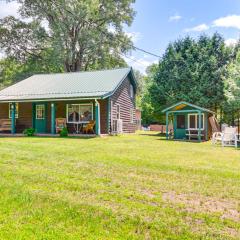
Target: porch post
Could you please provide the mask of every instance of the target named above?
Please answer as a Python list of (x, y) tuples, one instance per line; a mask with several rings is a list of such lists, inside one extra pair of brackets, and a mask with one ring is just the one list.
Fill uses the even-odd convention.
[(198, 130), (198, 140), (201, 141), (201, 127), (202, 123), (201, 118), (201, 111), (198, 111), (198, 117), (199, 115), (198, 123), (199, 127)]
[(15, 122), (15, 118), (16, 108), (16, 104), (15, 103), (11, 103), (11, 133), (14, 134), (16, 133)]
[(96, 99), (95, 101), (95, 122), (96, 120), (95, 127), (95, 131), (96, 135), (100, 135), (100, 106), (98, 101)]
[(168, 117), (169, 113), (167, 111), (166, 113), (166, 139), (168, 139)]
[(55, 132), (55, 126), (56, 112), (56, 105), (55, 107), (56, 104), (55, 103), (51, 103), (51, 134), (55, 134), (56, 130)]
[(36, 115), (35, 117), (36, 113), (36, 107), (35, 103), (32, 103), (32, 128), (35, 129), (35, 119)]

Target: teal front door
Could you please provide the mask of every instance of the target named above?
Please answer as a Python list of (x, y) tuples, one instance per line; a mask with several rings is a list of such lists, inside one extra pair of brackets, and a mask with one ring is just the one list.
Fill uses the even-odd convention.
[(35, 128), (37, 133), (46, 133), (46, 124), (47, 126), (46, 121), (47, 123), (46, 116), (46, 108), (47, 108), (46, 104), (42, 103), (44, 104), (36, 104), (35, 107)]
[(185, 139), (186, 137), (186, 115), (183, 114), (179, 115), (181, 114), (175, 116), (174, 136), (174, 138), (177, 139)]

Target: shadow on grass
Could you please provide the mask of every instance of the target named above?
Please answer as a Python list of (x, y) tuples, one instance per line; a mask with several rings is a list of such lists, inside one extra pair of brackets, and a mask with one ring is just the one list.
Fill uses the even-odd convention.
[(0, 138), (0, 139), (3, 138), (11, 138), (28, 139), (59, 139), (70, 140), (74, 139), (77, 140), (81, 139), (84, 140), (88, 140), (96, 138), (100, 138), (97, 136), (69, 136), (65, 137), (55, 136), (28, 136), (30, 137), (26, 136), (5, 136), (1, 135)]
[[(193, 143), (197, 143), (206, 142), (204, 141), (193, 140), (181, 139), (166, 139), (166, 134), (164, 133), (153, 133), (145, 132), (147, 133), (142, 133), (138, 135), (144, 136), (155, 137), (155, 138), (157, 137), (156, 141), (157, 140), (162, 141), (177, 142), (184, 142)], [(158, 138), (159, 137), (161, 138)]]
[(184, 140), (180, 139), (170, 139), (163, 138), (159, 139), (156, 139), (160, 141), (176, 142), (193, 143), (202, 143), (207, 141), (190, 140), (182, 139)]
[(144, 136), (157, 137), (166, 137), (166, 134), (162, 133), (150, 133), (149, 135), (149, 132), (145, 132), (147, 133), (142, 133), (138, 135)]

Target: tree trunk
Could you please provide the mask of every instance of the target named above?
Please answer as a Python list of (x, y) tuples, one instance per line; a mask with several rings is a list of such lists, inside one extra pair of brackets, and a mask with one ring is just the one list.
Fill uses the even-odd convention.
[(66, 72), (71, 72), (71, 66), (67, 60), (66, 60), (64, 65), (65, 71)]
[(231, 115), (232, 119), (231, 124), (233, 127), (235, 125), (234, 120), (235, 120), (234, 117), (234, 110), (232, 110), (232, 114)]

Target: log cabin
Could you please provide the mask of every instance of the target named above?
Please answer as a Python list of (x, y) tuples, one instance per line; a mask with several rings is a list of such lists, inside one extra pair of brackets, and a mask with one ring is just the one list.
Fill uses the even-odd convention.
[(4, 129), (4, 132), (10, 131), (12, 134), (21, 133), (25, 130), (23, 129), (34, 128), (38, 134), (56, 134), (56, 119), (66, 119), (66, 127), (70, 133), (76, 133), (80, 134), (83, 127), (91, 121), (95, 122), (94, 130), (94, 134), (131, 133), (135, 132), (136, 126), (136, 115), (135, 98), (137, 85), (132, 68), (122, 68), (118, 69), (82, 72), (43, 74), (37, 74), (19, 82), (0, 91), (0, 118), (5, 122), (10, 121), (9, 129)]

